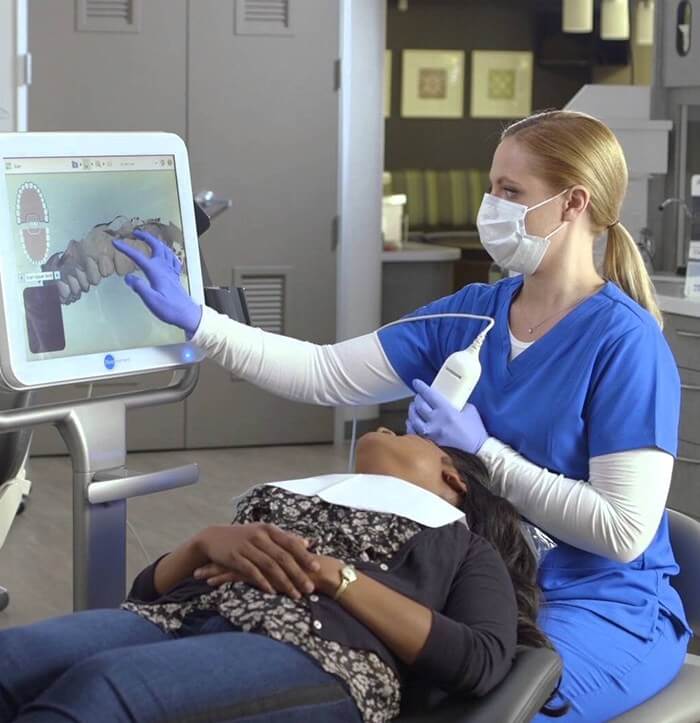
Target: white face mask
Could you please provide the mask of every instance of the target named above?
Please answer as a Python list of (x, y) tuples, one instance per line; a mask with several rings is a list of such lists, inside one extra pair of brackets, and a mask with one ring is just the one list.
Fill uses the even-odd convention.
[(550, 240), (567, 222), (561, 224), (545, 237), (529, 234), (524, 226), (527, 213), (561, 196), (570, 189), (566, 189), (558, 194), (530, 207), (497, 197), (489, 193), (485, 193), (477, 216), (477, 225), (482, 245), (498, 265), (513, 272), (531, 275), (537, 270), (549, 246)]

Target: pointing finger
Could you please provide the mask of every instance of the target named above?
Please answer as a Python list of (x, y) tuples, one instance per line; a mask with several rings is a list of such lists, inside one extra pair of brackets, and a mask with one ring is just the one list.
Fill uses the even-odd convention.
[(153, 257), (159, 256), (163, 256), (163, 252), (166, 246), (162, 240), (150, 233), (141, 229), (133, 230), (133, 236), (145, 242), (151, 249)]
[(148, 269), (150, 259), (141, 251), (128, 244), (123, 239), (113, 239), (112, 243), (115, 248), (130, 259), (140, 268), (146, 272)]

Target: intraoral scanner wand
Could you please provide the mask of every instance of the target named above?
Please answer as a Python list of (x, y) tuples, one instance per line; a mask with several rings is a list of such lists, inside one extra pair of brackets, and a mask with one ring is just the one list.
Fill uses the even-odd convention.
[(464, 313), (444, 313), (404, 318), (386, 325), (382, 329), (401, 323), (406, 323), (448, 317), (458, 318), (479, 319), (489, 322), (486, 328), (478, 334), (470, 346), (465, 349), (455, 352), (449, 356), (434, 379), (431, 388), (435, 389), (448, 399), (452, 405), (460, 411), (464, 408), (481, 376), (481, 365), (479, 359), (479, 353), (487, 334), (495, 324), (495, 320), (491, 317)]

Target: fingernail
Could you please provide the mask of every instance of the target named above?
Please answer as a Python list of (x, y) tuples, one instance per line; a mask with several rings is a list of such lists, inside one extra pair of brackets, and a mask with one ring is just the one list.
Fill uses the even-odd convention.
[(314, 586), (311, 582), (307, 582), (305, 585), (305, 589), (307, 593), (312, 593), (314, 590)]
[(193, 577), (197, 579), (199, 579), (202, 575), (202, 570), (198, 569), (196, 569), (193, 574)]

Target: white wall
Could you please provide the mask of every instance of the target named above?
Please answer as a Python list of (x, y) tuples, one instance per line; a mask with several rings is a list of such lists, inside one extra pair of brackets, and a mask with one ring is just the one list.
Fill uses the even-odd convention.
[(0, 131), (26, 130), (27, 126), (26, 106), (27, 100), (27, 85), (18, 86), (17, 82), (20, 77), (18, 66), (25, 66), (17, 60), (27, 52), (26, 0), (0, 0)]
[(14, 60), (15, 55), (14, 26), (14, 0), (0, 0), (0, 131), (8, 131), (13, 130), (15, 113), (14, 84), (15, 67)]
[[(339, 204), (341, 219), (339, 232), (337, 290), (337, 337), (341, 340), (370, 332), (379, 326), (381, 307), (381, 199), (384, 158), (383, 67), (386, 36), (386, 3), (375, 0), (341, 0), (341, 97), (340, 126)], [(377, 418), (377, 406), (351, 409), (338, 409), (336, 416), (335, 442), (341, 442), (345, 423), (355, 414), (359, 420)]]

